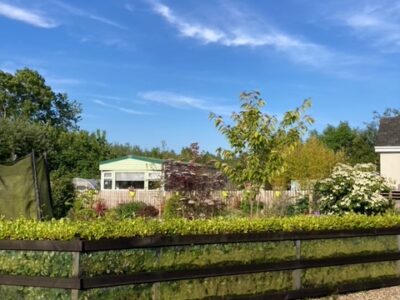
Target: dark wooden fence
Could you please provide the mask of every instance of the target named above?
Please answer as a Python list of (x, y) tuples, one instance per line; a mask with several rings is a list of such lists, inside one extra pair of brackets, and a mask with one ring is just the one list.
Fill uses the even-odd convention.
[[(186, 270), (176, 270), (149, 272), (144, 272), (128, 275), (106, 275), (91, 277), (84, 277), (79, 274), (79, 254), (101, 251), (143, 248), (154, 248), (174, 246), (234, 243), (266, 242), (271, 241), (294, 241), (297, 247), (301, 247), (301, 241), (308, 240), (329, 239), (382, 236), (400, 236), (400, 227), (397, 228), (337, 231), (303, 232), (282, 233), (284, 232), (268, 233), (209, 235), (181, 236), (170, 237), (157, 236), (142, 238), (127, 238), (108, 240), (95, 240), (91, 241), (78, 239), (69, 241), (27, 241), (5, 240), (0, 241), (0, 250), (20, 250), (73, 252), (73, 277), (65, 278), (38, 277), (9, 275), (0, 275), (0, 285), (9, 285), (54, 288), (70, 289), (76, 291), (97, 288), (102, 288), (143, 283), (151, 283), (223, 276), (281, 271), (300, 270), (325, 267), (350, 265), (366, 263), (394, 261), (400, 260), (400, 248), (397, 252), (356, 255), (318, 259), (298, 259), (290, 261), (256, 264), (237, 265)], [(223, 297), (230, 299), (298, 299), (328, 295), (334, 293), (345, 293), (391, 286), (400, 284), (400, 276), (396, 278), (377, 279), (349, 284), (342, 284), (334, 287), (302, 288), (282, 292), (251, 296), (247, 295)]]

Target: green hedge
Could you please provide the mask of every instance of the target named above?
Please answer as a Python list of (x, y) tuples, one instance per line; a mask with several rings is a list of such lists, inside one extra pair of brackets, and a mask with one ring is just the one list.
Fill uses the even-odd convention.
[(14, 286), (0, 285), (0, 291), (1, 299), (16, 299), (20, 300), (24, 299), (29, 300), (47, 300), (51, 299), (64, 300), (71, 300), (71, 291), (62, 289), (43, 288), (31, 287)]
[(395, 261), (391, 262), (387, 262), (369, 263), (352, 265), (329, 267), (309, 269), (305, 270), (302, 277), (302, 285), (306, 288), (311, 287), (330, 286), (334, 286), (338, 284), (372, 280), (372, 279), (385, 278), (393, 278), (398, 276), (397, 266)]
[(0, 220), (0, 239), (33, 240), (70, 240), (76, 237), (92, 240), (94, 239), (128, 237), (140, 237), (156, 235), (166, 235), (170, 236), (181, 235), (212, 234), (263, 232), (283, 232), (329, 230), (368, 229), (396, 227), (400, 226), (400, 215), (369, 216), (357, 215), (333, 216), (305, 216), (262, 218), (251, 219), (245, 218), (218, 218), (203, 220), (174, 219), (170, 220), (150, 220), (140, 219), (115, 221), (100, 218), (94, 221), (73, 221), (66, 219), (44, 222), (22, 219), (12, 221)]
[(82, 274), (85, 276), (93, 276), (109, 274), (131, 274), (136, 272), (191, 269), (243, 264), (272, 262), (293, 260), (296, 256), (296, 252), (295, 243), (288, 241), (282, 242), (244, 243), (200, 245), (196, 246), (163, 247), (156, 249), (138, 249), (114, 251), (105, 251), (89, 253), (81, 255), (81, 262)]
[(70, 277), (72, 274), (72, 254), (64, 252), (38, 251), (28, 251), (0, 250), (0, 275), (21, 275), (32, 276), (55, 277)]

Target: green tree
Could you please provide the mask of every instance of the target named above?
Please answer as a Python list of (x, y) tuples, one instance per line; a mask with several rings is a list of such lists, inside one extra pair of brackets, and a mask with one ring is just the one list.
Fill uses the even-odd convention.
[(56, 141), (55, 149), (57, 154), (52, 156), (50, 161), (52, 168), (63, 174), (70, 174), (74, 177), (93, 178), (99, 178), (99, 161), (107, 159), (110, 157), (110, 148), (104, 131), (97, 130), (95, 133), (91, 133), (80, 130), (82, 131), (62, 132), (60, 133)]
[(45, 125), (34, 123), (28, 120), (20, 119), (15, 120), (0, 118), (0, 161), (12, 161), (28, 154), (34, 150), (39, 153), (46, 152), (50, 155), (53, 150), (54, 146), (54, 141), (56, 134), (52, 127)]
[(289, 154), (286, 160), (287, 166), (286, 170), (281, 176), (274, 178), (273, 183), (278, 186), (285, 187), (293, 180), (298, 181), (302, 189), (308, 190), (312, 190), (314, 185), (317, 181), (327, 177), (330, 175), (334, 167), (339, 163), (343, 163), (346, 161), (346, 157), (345, 153), (341, 151), (335, 152), (314, 136), (312, 136), (305, 142), (298, 145), (293, 152)]
[(76, 128), (80, 117), (81, 109), (79, 104), (75, 101), (70, 101), (67, 95), (55, 92), (46, 84), (45, 79), (37, 72), (26, 68), (21, 70), (17, 70), (14, 74), (7, 73), (0, 70), (0, 119), (5, 118), (15, 120), (20, 119), (24, 119), (43, 124), (49, 125), (58, 128), (67, 129)]
[(241, 105), (241, 111), (238, 113), (233, 113), (231, 117), (233, 124), (227, 124), (222, 117), (211, 113), (210, 117), (214, 120), (216, 128), (226, 137), (231, 149), (223, 149), (219, 148), (217, 151), (223, 160), (216, 163), (217, 168), (224, 172), (229, 179), (235, 184), (242, 188), (246, 188), (246, 194), (251, 202), (254, 200), (260, 189), (270, 184), (271, 180), (284, 171), (286, 158), (300, 141), (301, 137), (308, 129), (308, 125), (313, 124), (313, 119), (305, 114), (305, 110), (311, 106), (311, 101), (307, 100), (299, 107), (292, 111), (286, 112), (281, 121), (275, 116), (262, 111), (265, 105), (264, 101), (261, 97), (259, 92), (245, 92), (240, 95)]

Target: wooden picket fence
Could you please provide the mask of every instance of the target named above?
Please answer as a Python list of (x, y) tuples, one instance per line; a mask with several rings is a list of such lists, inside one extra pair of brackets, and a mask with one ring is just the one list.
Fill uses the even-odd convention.
[[(119, 190), (117, 191), (105, 190), (98, 192), (100, 193), (96, 196), (103, 201), (108, 208), (111, 208), (134, 201), (140, 201), (158, 208), (162, 207), (165, 200), (172, 196), (173, 192), (161, 191), (143, 191), (137, 190), (134, 198), (132, 198), (127, 190)], [(271, 207), (277, 201), (284, 200), (292, 203), (300, 196), (307, 195), (309, 191), (283, 191), (263, 190), (256, 196), (256, 202), (263, 203), (266, 208)], [(243, 191), (227, 191), (227, 197), (226, 196), (226, 191), (216, 191), (212, 193), (212, 198), (226, 199), (228, 205), (233, 205), (233, 203), (242, 201), (243, 197)]]

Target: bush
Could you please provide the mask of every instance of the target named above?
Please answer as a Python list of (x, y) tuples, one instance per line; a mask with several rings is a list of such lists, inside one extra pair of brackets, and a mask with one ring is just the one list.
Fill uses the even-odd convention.
[(104, 215), (105, 211), (105, 207), (101, 201), (96, 199), (97, 191), (93, 190), (87, 190), (89, 191), (82, 192), (77, 194), (72, 207), (68, 213), (68, 217), (75, 220), (91, 220), (103, 215)]
[(293, 204), (288, 205), (286, 213), (289, 216), (297, 215), (306, 214), (309, 212), (309, 199), (308, 195), (304, 195), (306, 196), (302, 196), (296, 199), (296, 202)]
[(93, 220), (75, 221), (66, 219), (46, 221), (41, 222), (27, 219), (8, 220), (0, 219), (0, 239), (33, 240), (69, 240), (79, 237), (85, 239), (95, 240), (105, 238), (139, 237), (159, 235), (168, 236), (174, 236), (204, 234), (224, 234), (270, 232), (293, 232), (327, 230), (346, 230), (359, 229), (396, 228), (400, 226), (400, 215), (391, 214), (374, 216), (349, 214), (342, 216), (314, 216), (306, 215), (292, 217), (250, 218), (219, 218), (194, 220), (178, 219), (169, 219), (165, 220), (136, 218), (117, 221), (106, 218), (97, 218)]
[(74, 187), (72, 183), (72, 175), (64, 175), (60, 176), (57, 174), (51, 174), (51, 189), (53, 204), (53, 214), (55, 218), (60, 218), (65, 217), (72, 206), (74, 201), (75, 195)]
[(157, 210), (154, 206), (148, 205), (146, 203), (138, 201), (134, 201), (129, 203), (120, 205), (116, 208), (114, 210), (116, 213), (118, 218), (122, 219), (126, 219), (140, 217), (157, 217), (159, 213), (158, 208)]
[(392, 203), (386, 198), (381, 195), (381, 193), (390, 191), (390, 186), (388, 182), (376, 172), (376, 167), (372, 164), (359, 164), (353, 167), (343, 164), (339, 164), (334, 169), (332, 175), (328, 178), (321, 181), (316, 184), (316, 194), (320, 197), (319, 202), (319, 206), (321, 213), (328, 214), (336, 214), (355, 213), (371, 215), (383, 213), (392, 207)]
[(180, 193), (176, 193), (166, 200), (163, 210), (163, 217), (166, 219), (176, 218), (182, 216), (181, 211), (181, 205), (180, 200), (181, 202), (181, 196), (178, 194)]

